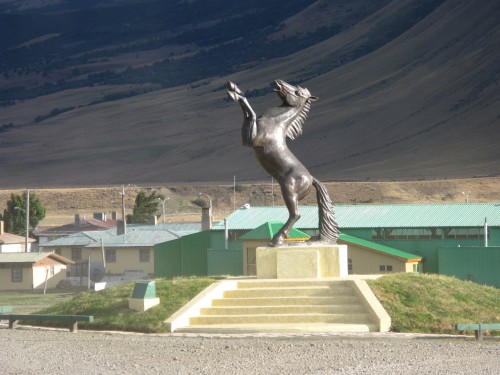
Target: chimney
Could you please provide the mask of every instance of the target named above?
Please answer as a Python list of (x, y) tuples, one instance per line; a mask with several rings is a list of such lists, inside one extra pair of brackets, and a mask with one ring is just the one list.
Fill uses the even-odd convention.
[(122, 220), (118, 220), (117, 223), (117, 235), (122, 235), (126, 233), (126, 221)]
[(75, 223), (76, 227), (80, 227), (81, 221), (80, 216), (79, 214), (75, 214)]
[(212, 210), (210, 206), (208, 207), (203, 207), (202, 210), (202, 231), (209, 230), (212, 228)]
[(4, 233), (4, 221), (0, 221), (0, 235), (1, 237)]

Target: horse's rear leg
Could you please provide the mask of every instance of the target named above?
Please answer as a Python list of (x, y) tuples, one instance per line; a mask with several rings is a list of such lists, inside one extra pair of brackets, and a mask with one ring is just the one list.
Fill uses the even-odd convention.
[(289, 217), (287, 221), (284, 225), (275, 235), (269, 244), (271, 246), (278, 246), (283, 244), (285, 239), (289, 234), (293, 226), (300, 217), (299, 209), (298, 208), (299, 198), (298, 194), (294, 191), (293, 186), (282, 186), (282, 192), (285, 203), (289, 212)]

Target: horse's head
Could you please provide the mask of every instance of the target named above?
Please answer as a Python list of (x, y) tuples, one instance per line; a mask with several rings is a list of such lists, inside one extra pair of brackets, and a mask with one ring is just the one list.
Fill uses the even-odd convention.
[(314, 101), (319, 98), (311, 95), (308, 89), (297, 86), (297, 87), (289, 84), (281, 80), (275, 80), (274, 82), (276, 86), (274, 90), (282, 100), (285, 105), (293, 107), (301, 107), (305, 105), (305, 103)]

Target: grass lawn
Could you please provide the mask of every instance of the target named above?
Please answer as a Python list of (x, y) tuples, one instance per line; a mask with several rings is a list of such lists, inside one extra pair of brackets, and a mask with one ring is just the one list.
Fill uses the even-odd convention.
[(79, 323), (79, 327), (101, 330), (113, 330), (152, 333), (166, 332), (166, 327), (162, 322), (184, 305), (200, 292), (216, 280), (208, 278), (177, 278), (175, 279), (156, 279), (156, 293), (160, 300), (160, 304), (144, 312), (138, 312), (128, 308), (128, 298), (131, 297), (135, 282), (124, 284), (97, 292), (88, 292), (82, 293), (69, 300), (54, 305), (38, 312), (42, 314), (61, 314), (94, 315), (94, 323)]
[[(500, 323), (500, 288), (481, 285), (468, 281), (462, 281), (452, 277), (437, 275), (403, 273), (401, 274), (388, 275), (378, 279), (367, 282), (390, 316), (392, 321), (391, 331), (402, 332), (443, 333), (451, 334), (456, 333), (453, 325), (461, 323)], [(497, 330), (494, 334), (500, 334)]]
[[(376, 280), (369, 280), (368, 283), (392, 319), (392, 331), (399, 332), (443, 333), (452, 334), (457, 333), (454, 329), (454, 325), (460, 323), (500, 323), (500, 289), (459, 280), (451, 277), (436, 275), (402, 273), (385, 276)], [(131, 297), (135, 282), (117, 286), (98, 292), (83, 291), (38, 293), (0, 292), (0, 305), (8, 305), (15, 306), (15, 312), (37, 312), (45, 314), (67, 314), (94, 315), (94, 323), (79, 323), (80, 328), (142, 332), (148, 333), (167, 332), (163, 322), (176, 311), (209, 285), (217, 280), (209, 278), (177, 278), (173, 279), (156, 279), (156, 291), (161, 303), (145, 312), (137, 312), (128, 308), (128, 298)], [(23, 306), (32, 310), (20, 311)], [(500, 332), (494, 332), (497, 336)]]
[(12, 306), (15, 313), (32, 313), (55, 304), (69, 300), (82, 292), (82, 289), (72, 289), (68, 291), (48, 290), (44, 295), (42, 291), (0, 291), (0, 306)]

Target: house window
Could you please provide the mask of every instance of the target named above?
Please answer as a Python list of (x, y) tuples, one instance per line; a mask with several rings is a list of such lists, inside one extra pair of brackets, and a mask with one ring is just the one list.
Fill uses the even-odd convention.
[(71, 249), (71, 258), (73, 261), (77, 261), (81, 260), (81, 249), (79, 248), (75, 248)]
[(55, 252), (56, 254), (61, 255), (62, 255), (61, 250), (62, 249), (56, 249)]
[(105, 254), (105, 259), (107, 263), (116, 263), (116, 250), (114, 249), (106, 249)]
[(386, 270), (386, 266), (384, 265), (380, 265), (379, 269), (381, 273), (382, 272), (385, 272)]
[(348, 272), (349, 276), (351, 274), (353, 274), (353, 268), (352, 259), (350, 258), (348, 258)]
[(388, 272), (392, 272), (393, 270), (393, 269), (392, 265), (387, 265), (386, 268), (387, 273)]
[(149, 263), (150, 261), (150, 249), (140, 249), (139, 257), (139, 261), (142, 263)]
[(23, 271), (22, 267), (17, 266), (13, 266), (11, 270), (11, 281), (14, 282), (22, 282), (23, 280), (22, 270)]

